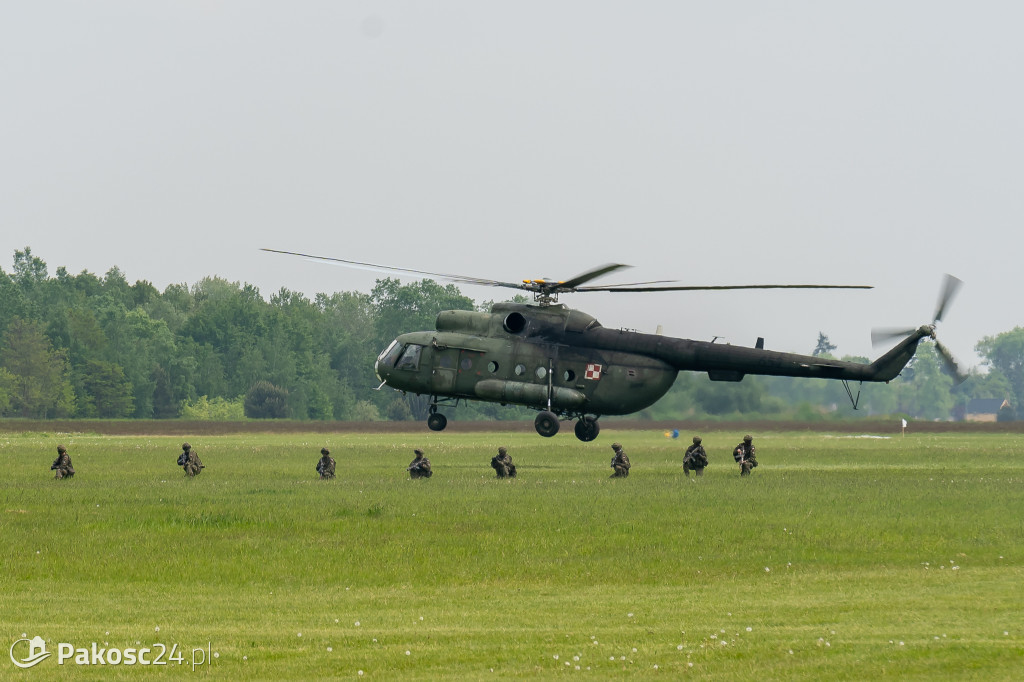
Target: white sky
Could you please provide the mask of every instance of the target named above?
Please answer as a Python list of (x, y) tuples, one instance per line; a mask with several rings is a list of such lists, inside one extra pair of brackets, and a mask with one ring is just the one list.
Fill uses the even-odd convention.
[[(102, 274), (113, 266), (159, 287), (213, 275), (256, 284), (266, 297), (282, 287), (307, 292), (370, 289), (378, 275), (259, 252), (266, 247), (510, 281), (543, 276), (563, 279), (611, 260), (636, 267), (594, 284), (674, 278), (688, 284), (803, 283), (873, 284), (874, 291), (620, 294), (579, 294), (562, 298), (612, 327), (626, 327), (749, 345), (761, 334), (770, 349), (810, 352), (821, 330), (845, 353), (877, 356), (868, 339), (872, 326), (912, 326), (930, 321), (943, 273), (952, 272), (967, 282), (940, 329), (940, 336), (967, 365), (976, 364), (975, 342), (1022, 324), (1018, 272), (1024, 237), (1024, 93), (1022, 87), (1024, 4), (1013, 2), (471, 2), (37, 1), (0, 4), (0, 266), (10, 273), (14, 250), (28, 246), (51, 267)], [(502, 299), (507, 290), (463, 287), (475, 300)]]

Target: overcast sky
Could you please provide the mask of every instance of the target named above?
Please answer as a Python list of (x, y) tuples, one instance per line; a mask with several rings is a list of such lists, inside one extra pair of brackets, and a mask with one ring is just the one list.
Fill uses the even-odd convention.
[[(599, 283), (679, 278), (685, 284), (812, 283), (871, 284), (873, 291), (616, 294), (575, 294), (561, 300), (613, 326), (749, 344), (762, 335), (770, 349), (810, 352), (823, 330), (843, 354), (879, 355), (869, 341), (870, 327), (929, 323), (943, 274), (951, 271), (967, 283), (940, 326), (940, 336), (967, 365), (976, 364), (975, 342), (1023, 324), (1019, 299), (1024, 217), (1023, 4), (1015, 2), (384, 2), (125, 1), (33, 2), (0, 4), (0, 266), (10, 273), (14, 250), (30, 246), (50, 267), (101, 274), (117, 265), (130, 281), (194, 283), (208, 274), (256, 284), (266, 297), (283, 287), (308, 293), (371, 289), (378, 275), (260, 252), (265, 247), (509, 281), (538, 277), (565, 278), (609, 261), (636, 266)], [(509, 290), (465, 287), (462, 292), (479, 301), (506, 298)]]

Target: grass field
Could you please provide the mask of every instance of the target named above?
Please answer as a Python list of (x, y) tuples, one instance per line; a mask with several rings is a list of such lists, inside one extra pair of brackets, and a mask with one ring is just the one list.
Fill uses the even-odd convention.
[[(8, 648), (23, 636), (43, 636), (54, 655), (28, 671), (0, 660), (0, 679), (128, 679), (203, 676), (213, 679), (444, 679), (661, 677), (667, 679), (1022, 679), (1024, 670), (1024, 434), (935, 434), (877, 439), (803, 432), (755, 434), (761, 467), (742, 480), (729, 452), (743, 433), (703, 433), (712, 463), (702, 479), (685, 479), (680, 466), (687, 437), (670, 441), (659, 431), (605, 431), (595, 443), (581, 444), (568, 433), (547, 440), (530, 433), (264, 434), (220, 435), (189, 439), (208, 467), (200, 477), (187, 481), (174, 464), (183, 438), (29, 433), (0, 434), (0, 638)], [(178, 647), (187, 663), (162, 666), (56, 663), (60, 641), (80, 648)], [(488, 465), (497, 445), (507, 445), (521, 473), (517, 480), (497, 481)], [(48, 470), (58, 443), (66, 443), (78, 473), (72, 481), (54, 481)], [(610, 443), (620, 440), (634, 463), (629, 479), (609, 480)], [(434, 478), (411, 482), (404, 470), (415, 447), (424, 447), (434, 466)], [(313, 470), (322, 444), (338, 459), (338, 480), (320, 483)], [(192, 671), (192, 650), (201, 647), (211, 658)]]

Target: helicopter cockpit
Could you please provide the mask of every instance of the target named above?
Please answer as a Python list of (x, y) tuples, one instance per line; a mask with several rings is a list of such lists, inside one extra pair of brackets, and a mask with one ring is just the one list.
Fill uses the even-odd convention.
[(388, 379), (392, 369), (410, 371), (414, 372), (419, 370), (424, 345), (412, 343), (403, 343), (396, 339), (384, 350), (380, 353), (375, 364), (376, 375), (379, 380), (384, 381)]
[(395, 339), (377, 358), (376, 367), (378, 371), (382, 368), (407, 369), (416, 370), (419, 366), (419, 362), (423, 349), (423, 345), (402, 343)]

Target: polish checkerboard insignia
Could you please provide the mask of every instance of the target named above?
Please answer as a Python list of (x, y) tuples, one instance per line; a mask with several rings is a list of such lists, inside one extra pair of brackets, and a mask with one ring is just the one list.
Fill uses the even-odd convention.
[(600, 380), (602, 369), (602, 364), (588, 363), (586, 367), (585, 375), (585, 379), (592, 380)]

